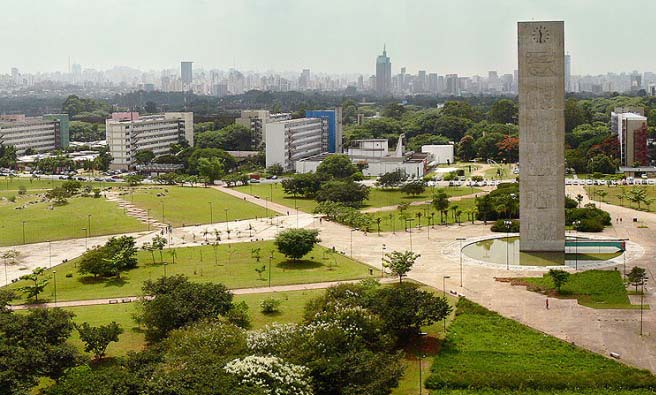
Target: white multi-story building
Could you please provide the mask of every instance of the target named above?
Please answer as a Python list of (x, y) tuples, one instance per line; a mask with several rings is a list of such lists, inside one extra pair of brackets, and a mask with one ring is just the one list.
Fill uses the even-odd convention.
[(266, 137), (264, 135), (264, 125), (271, 122), (275, 122), (292, 119), (291, 113), (276, 113), (272, 114), (267, 110), (241, 110), (241, 116), (234, 121), (238, 124), (249, 128), (255, 132), (256, 140), (254, 145), (258, 146), (260, 142), (266, 141)]
[(68, 115), (64, 114), (49, 115), (45, 115), (41, 117), (27, 117), (21, 113), (16, 115), (0, 115), (0, 143), (6, 146), (11, 146), (15, 147), (18, 154), (24, 154), (28, 149), (41, 153), (67, 147), (69, 140), (69, 128)]
[(268, 167), (274, 164), (279, 164), (287, 171), (294, 170), (296, 161), (326, 152), (328, 148), (328, 121), (320, 118), (302, 118), (297, 119), (266, 123), (263, 128), (264, 132), (266, 148), (266, 166)]
[(113, 158), (111, 169), (127, 169), (135, 164), (135, 154), (140, 151), (150, 150), (157, 156), (170, 153), (170, 145), (185, 140), (193, 146), (193, 112), (170, 112), (162, 114), (146, 116), (141, 116), (137, 113), (113, 113), (111, 119), (106, 119), (106, 135), (108, 148)]

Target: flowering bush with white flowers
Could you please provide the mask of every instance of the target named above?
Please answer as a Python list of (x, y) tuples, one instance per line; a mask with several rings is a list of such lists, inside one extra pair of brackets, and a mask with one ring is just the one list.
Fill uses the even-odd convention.
[(304, 366), (287, 363), (280, 358), (271, 356), (248, 356), (243, 358), (233, 360), (227, 363), (224, 368), (227, 373), (237, 376), (241, 379), (242, 384), (258, 386), (264, 390), (267, 395), (312, 395), (312, 390), (308, 378), (308, 369)]

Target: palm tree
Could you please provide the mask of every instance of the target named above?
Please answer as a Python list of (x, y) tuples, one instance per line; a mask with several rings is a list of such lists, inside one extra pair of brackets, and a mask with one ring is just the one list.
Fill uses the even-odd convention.
[(457, 222), (456, 214), (459, 208), (459, 206), (457, 205), (452, 205), (450, 208), (452, 212), (452, 217), (453, 215), (454, 222)]
[(584, 198), (583, 195), (579, 194), (577, 194), (576, 199), (577, 203), (577, 207), (580, 207), (580, 205), (582, 202)]

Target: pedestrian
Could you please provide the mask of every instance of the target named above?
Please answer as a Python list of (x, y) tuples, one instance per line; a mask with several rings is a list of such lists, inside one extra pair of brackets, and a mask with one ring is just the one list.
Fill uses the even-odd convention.
[(287, 213), (288, 217), (290, 214), (290, 212), (288, 210)]
[(545, 306), (548, 311), (549, 309), (549, 300), (547, 297), (545, 301)]

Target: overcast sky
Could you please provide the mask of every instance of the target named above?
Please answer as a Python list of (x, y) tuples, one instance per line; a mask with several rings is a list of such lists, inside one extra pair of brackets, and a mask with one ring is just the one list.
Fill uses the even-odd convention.
[(422, 69), (437, 73), (486, 74), (489, 69), (510, 74), (516, 67), (516, 22), (524, 20), (564, 20), (566, 49), (572, 56), (572, 74), (591, 74), (637, 70), (644, 71), (656, 70), (656, 53), (652, 48), (656, 30), (653, 20), (656, 10), (655, 0), (368, 0), (18, 0), (0, 0), (0, 34), (1, 40), (0, 73), (8, 74), (12, 66), (26, 72), (67, 70), (68, 57), (85, 68), (106, 69), (117, 64), (146, 70), (179, 67), (179, 60), (193, 60), (197, 67), (227, 69), (234, 65), (241, 70), (299, 71), (309, 67), (313, 72), (374, 74), (375, 58), (386, 43), (394, 75), (405, 65), (410, 74)]

